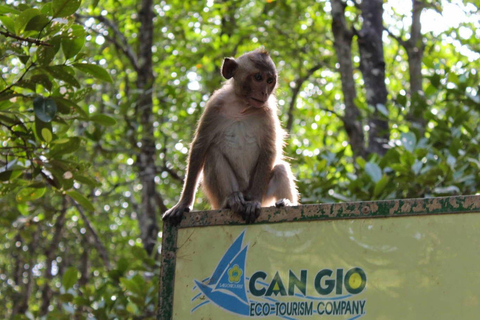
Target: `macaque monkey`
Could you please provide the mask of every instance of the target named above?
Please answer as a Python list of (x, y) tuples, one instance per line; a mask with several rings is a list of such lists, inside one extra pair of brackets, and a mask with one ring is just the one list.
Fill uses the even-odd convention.
[(247, 223), (251, 223), (259, 216), (261, 206), (275, 206), (297, 205), (298, 194), (289, 164), (283, 160), (282, 151), (285, 134), (278, 119), (276, 100), (273, 94), (276, 87), (277, 77), (276, 68), (268, 53), (262, 50), (255, 50), (236, 58), (225, 58), (221, 70), (222, 76), (228, 80), (219, 90), (215, 91), (207, 103), (203, 114), (200, 119), (189, 153), (187, 171), (182, 193), (179, 202), (162, 216), (173, 224), (180, 223), (183, 214), (192, 210), (196, 191), (202, 171), (203, 175), (202, 184), (206, 195), (213, 209), (228, 208), (243, 217)]

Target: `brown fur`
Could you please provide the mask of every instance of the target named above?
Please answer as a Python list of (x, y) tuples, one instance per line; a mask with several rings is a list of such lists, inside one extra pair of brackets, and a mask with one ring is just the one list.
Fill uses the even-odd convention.
[(193, 206), (195, 193), (203, 170), (203, 187), (213, 209), (230, 208), (235, 212), (241, 214), (247, 222), (252, 222), (258, 217), (260, 206), (270, 206), (278, 200), (280, 205), (297, 204), (298, 195), (289, 165), (281, 159), (284, 135), (277, 115), (276, 100), (273, 94), (277, 76), (274, 63), (266, 52), (258, 50), (243, 55), (237, 59), (226, 58), (222, 67), (222, 74), (229, 79), (224, 86), (212, 95), (199, 122), (190, 150), (185, 184), (179, 202), (164, 214), (163, 219), (168, 219), (174, 224), (179, 223), (184, 212), (189, 212)]

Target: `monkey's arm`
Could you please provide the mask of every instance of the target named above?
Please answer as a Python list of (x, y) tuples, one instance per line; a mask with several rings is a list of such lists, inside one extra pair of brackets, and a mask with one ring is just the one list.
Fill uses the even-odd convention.
[(215, 121), (212, 121), (213, 115), (207, 112), (206, 112), (201, 119), (194, 139), (191, 146), (188, 158), (185, 181), (180, 199), (174, 207), (164, 213), (162, 220), (169, 220), (173, 225), (179, 224), (184, 213), (192, 211), (196, 191), (198, 187), (200, 174), (204, 165), (207, 151), (211, 143), (213, 129), (210, 124)]

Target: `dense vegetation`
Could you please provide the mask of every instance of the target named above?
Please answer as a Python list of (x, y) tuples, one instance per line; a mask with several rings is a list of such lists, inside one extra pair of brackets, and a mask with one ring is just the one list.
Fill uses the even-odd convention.
[[(304, 203), (476, 194), (480, 189), (480, 97), (479, 93), (480, 19), (480, 0), (413, 0), (405, 11), (406, 1), (390, 1), (382, 5), (382, 1), (301, 1), (279, 0), (255, 1), (168, 1), (56, 0), (48, 1), (8, 0), (0, 5), (0, 274), (0, 317), (16, 319), (153, 319), (156, 307), (162, 213), (177, 201), (181, 188), (188, 146), (194, 127), (211, 92), (222, 83), (219, 68), (224, 56), (234, 56), (262, 46), (269, 50), (280, 71), (277, 94), (282, 120), (289, 133), (286, 155), (290, 157)], [(209, 208), (201, 192), (196, 198), (196, 210)], [(451, 15), (439, 22), (442, 12)]]

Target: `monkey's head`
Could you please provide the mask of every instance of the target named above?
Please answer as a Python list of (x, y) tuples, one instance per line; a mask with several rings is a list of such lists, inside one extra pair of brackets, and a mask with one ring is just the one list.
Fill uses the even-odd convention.
[(227, 79), (233, 78), (233, 83), (236, 95), (240, 98), (244, 99), (248, 105), (258, 108), (261, 108), (265, 105), (275, 88), (277, 80), (277, 74), (275, 65), (267, 52), (263, 50), (256, 50), (242, 55), (238, 59), (230, 58), (225, 58), (221, 70), (223, 76)]

